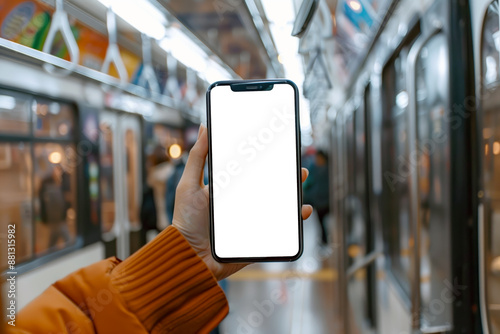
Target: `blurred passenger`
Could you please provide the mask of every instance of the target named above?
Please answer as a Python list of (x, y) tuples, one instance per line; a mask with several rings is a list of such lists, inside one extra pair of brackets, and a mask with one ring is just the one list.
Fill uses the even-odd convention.
[(188, 153), (192, 148), (195, 144), (196, 140), (196, 132), (192, 131), (197, 131), (191, 127), (186, 130), (184, 145), (184, 148), (180, 157), (171, 160), (174, 166), (174, 170), (166, 182), (165, 202), (167, 217), (172, 222), (173, 217), (175, 202), (176, 189), (178, 185), (182, 175), (188, 159), (189, 154)]
[(147, 180), (147, 185), (153, 190), (154, 196), (154, 202), (156, 210), (157, 222), (155, 227), (160, 231), (164, 229), (173, 222), (167, 216), (165, 202), (165, 189), (167, 180), (170, 178), (174, 171), (174, 167), (164, 147), (158, 145), (155, 149), (151, 157), (151, 167), (148, 173)]
[(308, 169), (315, 164), (316, 156), (316, 149), (313, 147), (315, 146), (310, 146), (306, 148), (301, 158), (302, 163), (302, 167), (306, 168)]
[(143, 194), (141, 204), (140, 214), (141, 228), (141, 245), (147, 244), (148, 240), (148, 231), (155, 231), (159, 233), (160, 231), (157, 224), (157, 207), (155, 203), (154, 189), (146, 184), (143, 190)]
[(67, 211), (71, 206), (69, 195), (71, 197), (69, 176), (59, 164), (53, 166), (51, 174), (44, 179), (41, 184), (39, 193), (41, 221), (50, 229), (48, 248), (55, 247), (61, 237), (65, 243), (71, 242), (71, 237), (66, 219)]
[[(191, 151), (177, 191), (173, 224), (160, 233), (154, 240), (123, 261), (113, 257), (83, 268), (56, 282), (17, 314), (15, 327), (7, 326), (7, 333), (151, 333), (209, 333), (228, 314), (228, 303), (217, 282), (244, 268), (247, 264), (223, 264), (215, 261), (210, 250), (209, 235), (209, 204), (208, 187), (202, 184), (203, 167), (208, 150), (207, 129), (200, 125), (198, 140)], [(302, 208), (302, 217), (307, 220), (313, 209), (307, 205)], [(302, 180), (306, 180), (307, 170), (302, 170)]]
[(327, 216), (329, 213), (329, 182), (328, 159), (327, 155), (323, 150), (318, 150), (316, 153), (314, 162), (310, 167), (310, 175), (307, 182), (304, 186), (304, 201), (313, 205), (317, 213), (321, 232), (321, 242), (324, 246), (328, 244)]
[(174, 212), (175, 202), (176, 189), (179, 183), (186, 165), (188, 155), (186, 151), (185, 151), (180, 158), (173, 161), (173, 171), (168, 179), (167, 178), (166, 184), (165, 203), (167, 218), (170, 221), (172, 221)]
[(167, 218), (165, 203), (165, 185), (166, 181), (173, 172), (173, 167), (167, 154), (164, 147), (157, 145), (152, 154), (148, 157), (147, 178), (143, 191), (143, 195), (141, 204), (140, 217), (142, 225), (141, 234), (141, 241), (144, 245), (148, 240), (147, 236), (149, 231), (153, 231), (160, 232), (172, 223)]

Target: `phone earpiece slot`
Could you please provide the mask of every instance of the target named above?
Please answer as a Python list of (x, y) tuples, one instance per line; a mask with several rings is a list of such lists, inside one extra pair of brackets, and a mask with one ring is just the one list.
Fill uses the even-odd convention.
[(230, 86), (232, 91), (240, 92), (249, 91), (270, 91), (274, 88), (274, 84), (270, 83), (250, 83), (252, 84), (244, 83), (238, 83), (236, 84), (231, 84)]

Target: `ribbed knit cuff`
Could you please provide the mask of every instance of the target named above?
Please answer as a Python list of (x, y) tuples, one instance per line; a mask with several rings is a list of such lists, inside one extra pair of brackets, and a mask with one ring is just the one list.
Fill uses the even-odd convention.
[(195, 252), (181, 234), (175, 227), (170, 226), (161, 233), (152, 241), (117, 266), (112, 272), (112, 283), (118, 290), (123, 297), (126, 305), (139, 319), (147, 330), (154, 333), (207, 333), (214, 328), (228, 314), (228, 305), (224, 294), (213, 275), (203, 261)]

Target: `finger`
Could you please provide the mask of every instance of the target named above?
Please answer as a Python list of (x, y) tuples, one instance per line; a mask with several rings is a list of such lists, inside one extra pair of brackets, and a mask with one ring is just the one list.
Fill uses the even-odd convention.
[(201, 186), (203, 185), (203, 171), (206, 157), (208, 153), (208, 142), (207, 129), (202, 123), (200, 127), (197, 141), (191, 150), (190, 149), (188, 160), (185, 167), (180, 183), (185, 184), (183, 185)]
[(302, 183), (305, 182), (309, 174), (309, 172), (307, 168), (302, 168), (301, 172), (302, 182)]
[(302, 207), (302, 216), (303, 220), (304, 220), (308, 219), (311, 215), (313, 211), (313, 207), (311, 205), (305, 204)]

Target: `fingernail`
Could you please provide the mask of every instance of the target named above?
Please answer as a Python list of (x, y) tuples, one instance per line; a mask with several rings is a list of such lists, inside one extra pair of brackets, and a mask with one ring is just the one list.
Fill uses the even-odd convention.
[(198, 140), (199, 139), (205, 128), (206, 127), (202, 124), (200, 124), (198, 136)]

